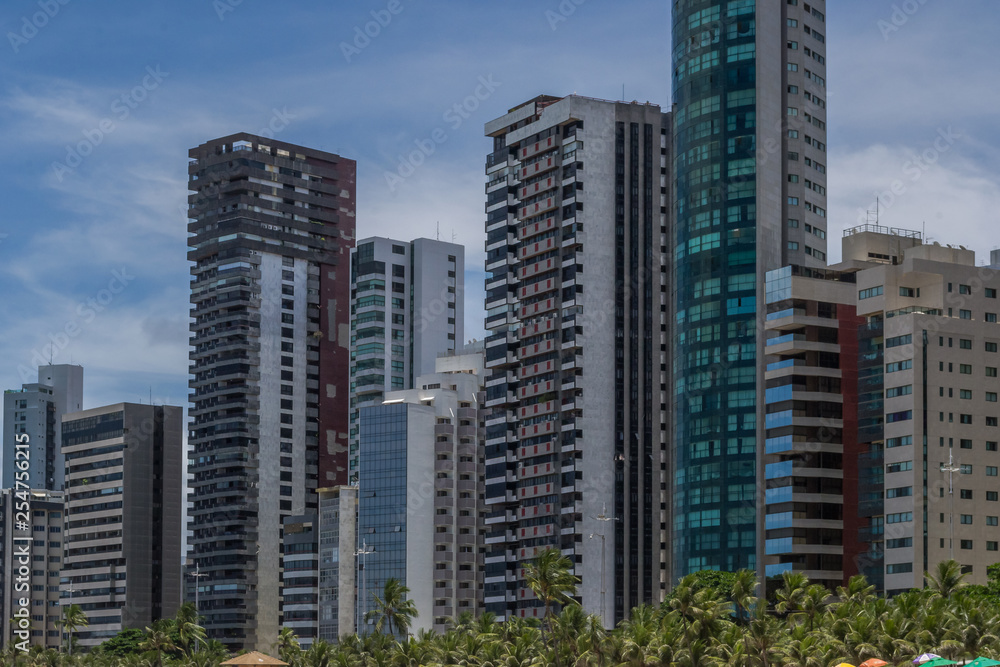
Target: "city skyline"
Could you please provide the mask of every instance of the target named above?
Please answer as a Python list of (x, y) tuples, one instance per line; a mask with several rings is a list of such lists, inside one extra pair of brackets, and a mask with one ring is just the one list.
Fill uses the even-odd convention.
[[(108, 3), (60, 4), (40, 19), (38, 2), (11, 3), (0, 18), (8, 42), (0, 66), (7, 86), (0, 90), (0, 123), (13, 145), (5, 156), (7, 215), (0, 228), (5, 292), (2, 381), (10, 388), (29, 381), (19, 372), (50, 361), (88, 367), (87, 407), (123, 399), (185, 404), (187, 376), (187, 283), (184, 156), (188, 147), (232, 132), (274, 130), (278, 139), (339, 153), (359, 162), (358, 236), (435, 236), (467, 246), (466, 338), (482, 338), (481, 154), (488, 149), (482, 123), (541, 92), (619, 98), (652, 102), (670, 108), (669, 7), (655, 2), (621, 2), (612, 9), (578, 1), (526, 4), (524, 12), (502, 12), (447, 2), (418, 7), (402, 2), (266, 16), (251, 4), (224, 0), (127, 9)], [(986, 125), (998, 94), (980, 85), (989, 79), (986, 61), (961, 62), (933, 47), (943, 43), (985, 44), (994, 11), (986, 2), (966, 3), (960, 16), (941, 3), (849, 2), (828, 17), (830, 235), (837, 238), (881, 192), (881, 224), (919, 229), (926, 222), (928, 235), (973, 247), (982, 261), (992, 244), (982, 232), (1000, 200), (1000, 147)], [(266, 20), (275, 46), (232, 58), (246, 33)], [(273, 92), (233, 105), (233, 93), (251, 87)], [(396, 157), (420, 151), (412, 176)], [(467, 25), (490, 25), (491, 32), (458, 30)], [(591, 48), (602, 39), (616, 49)]]

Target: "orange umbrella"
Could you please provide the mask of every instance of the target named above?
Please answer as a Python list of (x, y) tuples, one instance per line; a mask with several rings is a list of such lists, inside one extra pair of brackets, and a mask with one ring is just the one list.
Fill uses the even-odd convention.
[(859, 667), (882, 667), (888, 664), (886, 661), (876, 658), (872, 658), (863, 662)]

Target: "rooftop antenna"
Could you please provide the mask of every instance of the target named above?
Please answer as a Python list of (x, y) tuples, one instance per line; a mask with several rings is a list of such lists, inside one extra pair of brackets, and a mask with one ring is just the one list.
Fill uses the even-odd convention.
[(457, 238), (457, 235), (453, 227), (452, 236), (452, 243), (455, 243)]
[(622, 89), (622, 100), (624, 103), (625, 99), (625, 85), (623, 82)]
[(436, 240), (440, 241), (440, 224), (438, 220), (436, 223)]

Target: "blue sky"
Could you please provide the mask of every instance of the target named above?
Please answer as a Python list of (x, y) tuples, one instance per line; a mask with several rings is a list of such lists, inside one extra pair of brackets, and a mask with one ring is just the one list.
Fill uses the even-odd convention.
[[(494, 3), (418, 0), (264, 2), (260, 0), (180, 0), (131, 3), (107, 0), (5, 0), (0, 7), (0, 127), (4, 141), (0, 185), (0, 385), (16, 388), (39, 358), (85, 365), (87, 407), (120, 400), (186, 403), (188, 282), (184, 208), (188, 148), (231, 132), (273, 129), (279, 139), (340, 153), (358, 161), (358, 234), (410, 238), (440, 234), (467, 245), (467, 333), (480, 335), (483, 244), (483, 161), (491, 145), (482, 135), (483, 123), (540, 93), (621, 98), (670, 104), (669, 1), (515, 0)], [(944, 0), (837, 0), (828, 8), (830, 257), (839, 258), (839, 233), (897, 179), (905, 190), (891, 202), (883, 199), (882, 224), (920, 229), (939, 241), (965, 244), (983, 255), (1000, 242), (995, 223), (1000, 206), (1000, 142), (996, 120), (1000, 95), (993, 53), (1000, 8), (993, 0), (965, 0), (960, 11)], [(411, 175), (389, 184), (385, 175), (437, 130), (445, 138)], [(383, 23), (367, 41), (355, 37), (379, 17)], [(933, 163), (913, 162), (926, 151)]]

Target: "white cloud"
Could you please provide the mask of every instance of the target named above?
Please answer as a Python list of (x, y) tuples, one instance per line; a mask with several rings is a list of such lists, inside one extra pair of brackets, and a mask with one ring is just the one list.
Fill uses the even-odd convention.
[(866, 222), (864, 212), (869, 207), (874, 210), (875, 200), (879, 198), (879, 225), (922, 231), (926, 227), (926, 236), (943, 244), (962, 245), (977, 251), (977, 261), (989, 260), (989, 251), (1000, 242), (1000, 234), (991, 237), (987, 230), (995, 230), (1000, 203), (1000, 174), (988, 172), (980, 162), (967, 158), (966, 153), (976, 153), (975, 147), (967, 142), (958, 143), (949, 151), (938, 154), (932, 165), (926, 160), (935, 155), (932, 138), (919, 147), (876, 145), (857, 151), (831, 154), (829, 174), (830, 212), (829, 254), (831, 263), (839, 262), (841, 230)]

